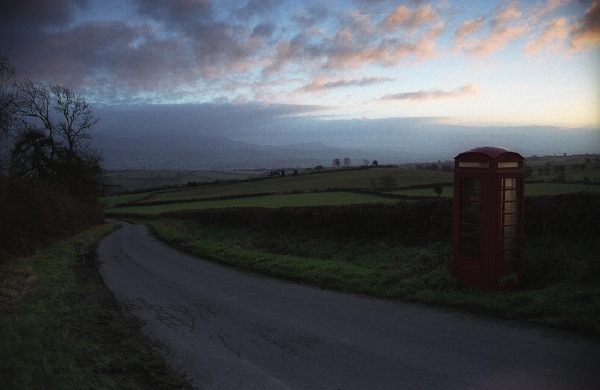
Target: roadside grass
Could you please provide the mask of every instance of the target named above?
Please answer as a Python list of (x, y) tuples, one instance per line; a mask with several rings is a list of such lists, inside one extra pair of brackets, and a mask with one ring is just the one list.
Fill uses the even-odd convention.
[[(12, 273), (0, 286), (0, 297), (4, 298), (0, 307), (0, 388), (7, 389), (176, 389), (186, 388), (187, 384), (170, 370), (159, 356), (139, 338), (137, 326), (122, 317), (112, 295), (105, 287), (95, 267), (95, 256), (92, 247), (95, 242), (114, 229), (114, 225), (104, 224), (72, 237), (58, 242), (32, 256), (2, 264), (2, 270)], [(24, 281), (24, 287), (17, 281)]]
[[(380, 298), (395, 299), (463, 309), (480, 313), (576, 330), (600, 333), (600, 283), (585, 276), (597, 274), (597, 252), (575, 244), (564, 243), (557, 247), (550, 242), (534, 242), (526, 244), (527, 262), (531, 273), (527, 282), (510, 291), (484, 291), (459, 284), (451, 274), (451, 240), (435, 241), (417, 246), (401, 245), (391, 240), (368, 239), (346, 242), (300, 234), (280, 233), (211, 225), (207, 226), (188, 220), (162, 218), (147, 222), (158, 237), (190, 253), (244, 270), (316, 286), (322, 288), (364, 294)], [(550, 264), (550, 270), (540, 269)]]

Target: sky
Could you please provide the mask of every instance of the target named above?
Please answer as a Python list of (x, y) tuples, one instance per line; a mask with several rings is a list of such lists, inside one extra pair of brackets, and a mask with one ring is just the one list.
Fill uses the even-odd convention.
[[(477, 128), (528, 126), (568, 129), (600, 129), (600, 0), (481, 1), (467, 0), (387, 0), (169, 0), (24, 0), (0, 3), (0, 53), (10, 57), (20, 77), (68, 86), (106, 115), (131, 111), (130, 126), (149, 126), (146, 113), (164, 112), (165, 133), (185, 126), (187, 132), (214, 133), (216, 119), (221, 118), (229, 124), (222, 134), (264, 144), (285, 142), (286, 135), (295, 140), (302, 125), (319, 122), (322, 131), (324, 121), (362, 120), (366, 129), (391, 118), (428, 124), (466, 126)], [(212, 128), (183, 119), (181, 110), (200, 111)], [(294, 129), (274, 134), (273, 122)], [(105, 127), (116, 122), (110, 118), (100, 118)]]

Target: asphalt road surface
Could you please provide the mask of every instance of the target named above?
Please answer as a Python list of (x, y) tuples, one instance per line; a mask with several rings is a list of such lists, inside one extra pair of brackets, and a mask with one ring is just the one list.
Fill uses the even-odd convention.
[(142, 325), (141, 331), (165, 357), (166, 361), (186, 376), (192, 385), (201, 389), (594, 389), (600, 389), (600, 338), (450, 310), (326, 291), (237, 271), (183, 254), (158, 241), (145, 226), (124, 224), (121, 228), (103, 240), (98, 247), (101, 274), (126, 314), (138, 318)]

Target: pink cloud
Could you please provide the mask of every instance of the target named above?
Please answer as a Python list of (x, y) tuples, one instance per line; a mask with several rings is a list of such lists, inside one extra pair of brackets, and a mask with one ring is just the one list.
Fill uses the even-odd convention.
[(502, 49), (510, 42), (519, 38), (527, 31), (527, 27), (521, 21), (522, 14), (517, 3), (510, 3), (498, 7), (489, 18), (489, 23), (490, 29), (483, 35), (479, 34), (483, 29), (485, 24), (486, 18), (480, 17), (463, 22), (455, 29), (453, 46), (454, 50), (464, 50), (468, 53), (473, 55), (480, 56), (488, 55), (495, 51)]
[(304, 92), (315, 92), (330, 89), (353, 86), (365, 86), (385, 82), (393, 81), (393, 78), (381, 77), (374, 76), (372, 77), (365, 77), (357, 79), (351, 79), (343, 78), (335, 80), (330, 80), (325, 77), (318, 77), (298, 90)]
[(513, 20), (518, 20), (521, 16), (521, 12), (519, 9), (519, 4), (515, 2), (506, 5), (500, 8), (498, 8), (497, 13), (491, 20), (491, 24), (493, 28), (497, 28)]
[(347, 39), (342, 42), (345, 44), (338, 44), (343, 41), (336, 41), (337, 45), (333, 47), (328, 51), (327, 60), (324, 66), (326, 68), (340, 69), (355, 68), (360, 67), (366, 64), (378, 64), (384, 66), (394, 66), (408, 59), (414, 59), (418, 61), (423, 61), (433, 57), (437, 54), (435, 47), (437, 40), (442, 33), (445, 27), (444, 22), (440, 22), (420, 32), (414, 36), (408, 37), (404, 36), (396, 37), (391, 37), (379, 40), (371, 41), (361, 45), (354, 44), (356, 40), (352, 41)]
[(533, 54), (545, 48), (549, 48), (551, 50), (560, 48), (562, 44), (568, 36), (570, 28), (568, 21), (565, 17), (559, 17), (551, 21), (534, 40), (529, 41), (524, 48), (524, 52), (527, 54)]
[(469, 83), (450, 91), (446, 91), (438, 89), (423, 90), (417, 91), (386, 95), (380, 98), (380, 100), (411, 100), (418, 101), (442, 99), (459, 98), (478, 94), (479, 89), (477, 83)]
[(381, 25), (384, 30), (392, 30), (399, 27), (410, 29), (415, 29), (420, 27), (421, 25), (437, 21), (439, 17), (432, 9), (430, 5), (421, 6), (417, 9), (413, 10), (403, 5), (396, 8), (386, 16), (386, 18), (382, 21)]
[(549, 0), (545, 3), (539, 3), (533, 8), (531, 19), (530, 17), (531, 22), (536, 22), (543, 16), (553, 11), (558, 8), (569, 4), (573, 0)]
[(468, 53), (479, 56), (487, 55), (504, 47), (509, 42), (521, 37), (526, 30), (525, 26), (503, 26), (495, 29), (481, 40), (474, 46), (467, 50)]

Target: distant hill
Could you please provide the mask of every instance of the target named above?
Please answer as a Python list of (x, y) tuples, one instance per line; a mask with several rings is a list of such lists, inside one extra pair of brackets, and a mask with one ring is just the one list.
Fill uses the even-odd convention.
[(121, 137), (100, 134), (93, 137), (92, 146), (101, 152), (104, 160), (103, 165), (108, 169), (128, 169), (149, 168), (172, 169), (246, 169), (263, 168), (268, 169), (284, 167), (313, 167), (317, 165), (331, 166), (333, 159), (349, 157), (354, 165), (362, 165), (364, 159), (370, 161), (398, 158), (393, 154), (332, 147), (321, 142), (298, 143), (281, 146), (266, 146), (236, 141), (223, 137), (209, 137), (185, 135), (164, 135)]

